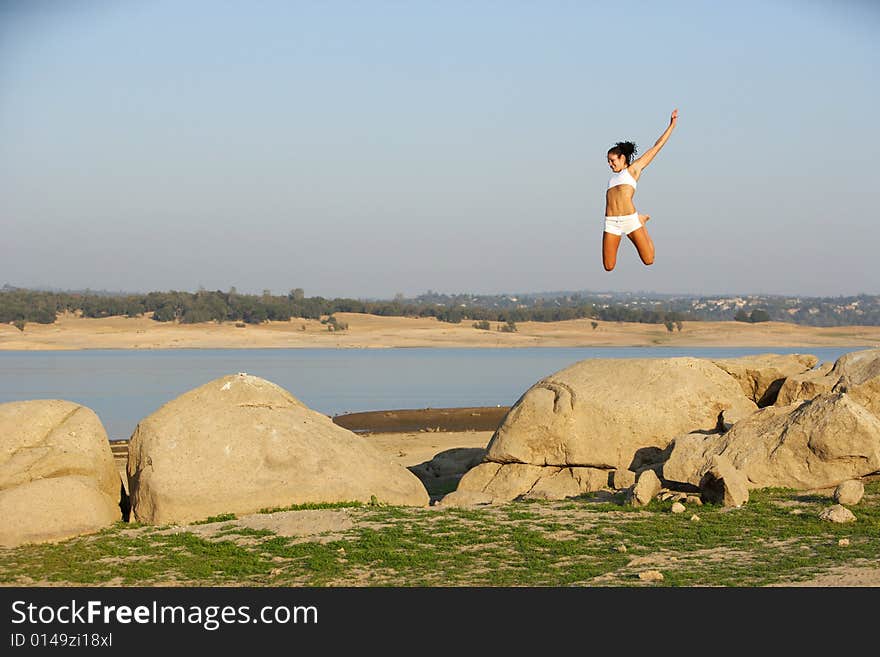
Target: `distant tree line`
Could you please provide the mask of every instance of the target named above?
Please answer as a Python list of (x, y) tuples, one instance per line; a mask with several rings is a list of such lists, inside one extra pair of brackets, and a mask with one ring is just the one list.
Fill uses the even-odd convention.
[(154, 321), (191, 323), (234, 321), (255, 324), (270, 321), (288, 321), (293, 318), (320, 319), (341, 312), (359, 313), (383, 316), (434, 317), (443, 322), (458, 323), (467, 320), (478, 322), (498, 322), (507, 326), (505, 330), (515, 330), (516, 322), (532, 321), (547, 322), (588, 318), (594, 320), (662, 324), (695, 319), (686, 313), (661, 309), (631, 308), (620, 306), (600, 306), (582, 302), (576, 305), (546, 304), (539, 302), (527, 307), (487, 307), (459, 304), (455, 306), (396, 298), (390, 301), (367, 301), (344, 298), (305, 297), (301, 288), (292, 289), (287, 295), (271, 295), (268, 290), (261, 295), (240, 294), (233, 288), (226, 292), (201, 290), (197, 292), (174, 291), (116, 295), (41, 291), (4, 287), (0, 292), (0, 322), (21, 325), (25, 322), (52, 324), (58, 313), (69, 312), (92, 318), (116, 316), (136, 317), (150, 312)]
[(137, 294), (82, 291), (69, 292), (31, 290), (6, 286), (0, 287), (0, 323), (13, 323), (21, 329), (26, 322), (53, 323), (58, 312), (77, 312), (86, 317), (135, 316), (150, 312), (156, 321), (190, 323), (231, 321), (256, 324), (270, 320), (285, 321), (295, 318), (322, 319), (340, 311), (385, 316), (434, 317), (443, 322), (496, 322), (502, 324), (530, 321), (545, 322), (579, 319), (609, 322), (633, 322), (670, 325), (679, 330), (682, 321), (739, 321), (751, 323), (773, 321), (820, 326), (857, 325), (880, 326), (880, 296), (867, 295), (813, 298), (755, 295), (744, 298), (680, 297), (663, 299), (644, 295), (586, 295), (566, 293), (553, 297), (545, 295), (448, 295), (431, 292), (408, 300), (398, 293), (392, 300), (360, 300), (345, 298), (306, 297), (302, 288), (291, 289), (286, 295), (272, 295), (268, 289), (261, 294), (239, 294), (234, 287), (225, 292), (202, 290), (195, 292), (174, 291)]

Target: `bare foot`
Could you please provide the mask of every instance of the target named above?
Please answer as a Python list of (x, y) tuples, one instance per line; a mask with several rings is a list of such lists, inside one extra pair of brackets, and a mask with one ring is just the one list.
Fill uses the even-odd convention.
[(639, 219), (643, 226), (647, 223), (648, 220), (650, 220), (650, 215), (645, 215), (639, 214)]

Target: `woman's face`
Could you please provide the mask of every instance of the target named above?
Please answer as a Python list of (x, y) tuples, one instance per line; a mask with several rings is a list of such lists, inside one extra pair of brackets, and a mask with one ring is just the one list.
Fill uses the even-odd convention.
[(626, 166), (626, 159), (624, 155), (618, 154), (609, 153), (607, 157), (610, 168), (616, 173), (622, 171)]

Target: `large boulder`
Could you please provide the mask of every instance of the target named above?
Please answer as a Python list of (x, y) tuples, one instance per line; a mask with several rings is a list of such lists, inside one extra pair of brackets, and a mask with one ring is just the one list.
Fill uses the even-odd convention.
[(607, 487), (612, 470), (615, 488), (639, 472), (662, 461), (663, 450), (672, 438), (687, 431), (716, 429), (720, 424), (733, 422), (758, 410), (756, 404), (746, 397), (739, 382), (709, 360), (690, 358), (662, 359), (599, 359), (582, 361), (535, 383), (511, 408), (488, 444), (485, 462), (465, 474), (449, 501), (470, 499), (468, 492), (481, 493), (473, 499), (511, 500), (521, 496), (560, 499)]
[(779, 391), (785, 380), (791, 377), (809, 372), (818, 363), (818, 357), (807, 354), (780, 355), (771, 353), (728, 359), (711, 360), (714, 364), (724, 370), (738, 381), (746, 395), (760, 407), (768, 406), (775, 402)]
[(855, 386), (864, 384), (880, 376), (880, 349), (868, 349), (845, 354), (839, 358), (830, 369), (826, 367), (799, 374), (790, 375), (781, 386), (775, 402), (778, 405), (784, 406), (799, 401), (811, 400), (821, 394), (830, 392), (838, 385)]
[(697, 430), (713, 430), (722, 418), (731, 423), (758, 410), (756, 404), (745, 396), (738, 382), (708, 360), (692, 358), (663, 359), (601, 359), (585, 360), (543, 379), (530, 388), (509, 411), (487, 446), (487, 460), (499, 463), (518, 463), (560, 467), (633, 468), (636, 462), (641, 462), (643, 452), (662, 450), (674, 436)]
[(0, 533), (0, 545), (10, 546), (33, 542), (50, 542), (100, 530), (122, 519), (121, 502), (122, 483), (116, 469), (105, 429), (94, 411), (77, 403), (63, 400), (30, 400), (0, 404)]
[(709, 468), (715, 455), (724, 455), (731, 464), (746, 476), (750, 488), (781, 487), (804, 489), (832, 487), (845, 480), (859, 477), (880, 470), (880, 419), (846, 393), (838, 391), (825, 393), (808, 402), (781, 407), (773, 406), (762, 409), (738, 423), (726, 433), (709, 435), (702, 439), (693, 435), (676, 441), (663, 471), (665, 479), (694, 484), (699, 482)]
[(428, 492), (416, 476), (353, 433), (333, 423), (330, 418), (311, 409), (280, 387), (261, 378), (241, 373), (219, 378), (173, 399), (139, 423), (129, 442), (128, 475), (132, 512), (138, 521), (154, 524), (191, 521), (226, 513), (242, 514), (297, 504), (354, 501), (424, 506), (429, 502)]

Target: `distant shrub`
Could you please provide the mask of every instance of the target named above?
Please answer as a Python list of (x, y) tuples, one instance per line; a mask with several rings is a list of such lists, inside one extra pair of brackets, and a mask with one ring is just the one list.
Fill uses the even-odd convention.
[(475, 329), (486, 330), (491, 330), (490, 322), (487, 320), (481, 320), (472, 324)]
[(500, 325), (498, 330), (502, 332), (507, 332), (509, 333), (518, 331), (514, 321), (510, 320), (506, 324)]
[(348, 329), (348, 324), (344, 322), (339, 322), (335, 316), (331, 315), (325, 319), (321, 319), (321, 323), (327, 325), (328, 331), (332, 332), (337, 331), (343, 331)]
[(596, 321), (591, 321), (591, 325), (594, 330), (598, 327), (599, 323)]
[(766, 310), (755, 309), (748, 313), (743, 309), (738, 311), (733, 318), (737, 321), (753, 323), (770, 321), (770, 317)]

